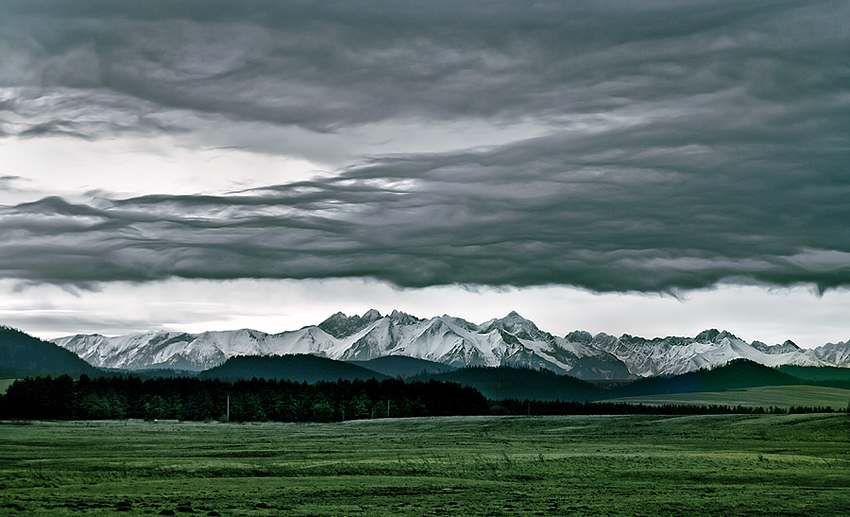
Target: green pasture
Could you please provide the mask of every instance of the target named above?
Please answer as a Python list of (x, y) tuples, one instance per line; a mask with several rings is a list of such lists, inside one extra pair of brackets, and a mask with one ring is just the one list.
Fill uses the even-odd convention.
[(787, 409), (794, 406), (817, 407), (830, 407), (837, 410), (845, 410), (850, 402), (850, 390), (846, 389), (816, 386), (766, 386), (752, 388), (713, 392), (703, 392), (645, 395), (606, 400), (606, 402), (621, 402), (631, 404), (658, 405), (671, 404), (744, 406), (749, 407), (767, 407), (771, 406)]
[(389, 419), (322, 424), (252, 424), (119, 422), (0, 423), (0, 515), (88, 515), (325, 516), (479, 516), (544, 515), (609, 516), (826, 516), (845, 515), (850, 505), (850, 414), (793, 415), (482, 417)]

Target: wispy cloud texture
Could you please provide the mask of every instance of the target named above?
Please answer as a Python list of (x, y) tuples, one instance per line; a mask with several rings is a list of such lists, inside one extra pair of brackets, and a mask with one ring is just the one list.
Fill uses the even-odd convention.
[[(261, 133), (286, 128), (349, 142), (351, 160), (317, 177), (213, 195), (177, 195), (163, 191), (125, 198), (104, 193), (87, 203), (52, 196), (0, 208), (0, 277), (83, 286), (118, 280), (369, 277), (405, 287), (459, 284), (518, 286), (565, 284), (597, 291), (673, 292), (728, 282), (785, 286), (810, 283), (821, 290), (850, 284), (850, 6), (845, 2), (703, 2), (250, 2), (107, 2), (9, 1), (0, 10), (0, 121), (0, 134), (15, 140), (67, 136), (99, 141), (124, 135), (169, 135), (217, 146), (231, 143), (251, 152), (320, 158), (323, 152), (298, 140), (268, 141)], [(390, 153), (369, 135), (392, 135), (394, 128), (422, 127), (423, 134), (459, 121), (487, 128), (495, 135), (491, 146), (480, 135), (435, 146), (425, 142)], [(509, 140), (503, 135), (520, 126), (536, 128)], [(339, 152), (327, 149), (327, 163), (339, 161)]]

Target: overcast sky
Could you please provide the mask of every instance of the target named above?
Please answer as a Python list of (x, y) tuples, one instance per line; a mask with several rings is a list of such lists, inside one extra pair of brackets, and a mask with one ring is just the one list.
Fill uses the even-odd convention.
[(428, 1), (115, 1), (4, 0), (0, 13), (0, 321), (44, 338), (89, 331), (111, 335), (158, 329), (197, 331), (249, 327), (272, 333), (318, 323), (335, 311), (405, 310), (423, 318), (447, 313), (479, 322), (516, 310), (555, 335), (575, 330), (655, 336), (692, 335), (712, 327), (773, 344), (789, 338), (807, 348), (850, 338), (850, 3), (843, 1), (714, 0)]

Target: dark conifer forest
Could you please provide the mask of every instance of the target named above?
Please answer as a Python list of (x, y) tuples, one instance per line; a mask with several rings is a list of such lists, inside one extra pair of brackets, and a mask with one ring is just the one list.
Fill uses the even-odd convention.
[(116, 376), (93, 378), (83, 375), (76, 381), (66, 374), (56, 377), (27, 378), (14, 382), (0, 399), (0, 419), (43, 420), (88, 420), (127, 419), (241, 422), (256, 421), (300, 422), (328, 422), (361, 419), (442, 416), (507, 415), (678, 414), (687, 415), (834, 412), (832, 407), (795, 407), (791, 408), (677, 404), (649, 405), (604, 402), (550, 401), (510, 399), (489, 400), (474, 388), (451, 382), (435, 381), (404, 381), (400, 379), (339, 381), (309, 384), (283, 380), (252, 379), (233, 382), (192, 377), (159, 378), (143, 380), (135, 376)]
[(20, 380), (11, 385), (0, 401), (0, 418), (31, 419), (175, 419), (196, 421), (213, 420), (229, 421), (308, 421), (321, 422), (391, 417), (477, 415), (489, 413), (488, 401), (475, 389), (445, 382), (406, 382), (395, 379), (384, 380), (321, 382), (311, 384), (280, 380), (240, 380), (232, 383), (215, 379), (203, 380), (189, 377), (142, 380), (134, 376), (115, 376), (92, 379), (84, 374), (75, 382), (69, 375), (56, 377), (39, 377)]

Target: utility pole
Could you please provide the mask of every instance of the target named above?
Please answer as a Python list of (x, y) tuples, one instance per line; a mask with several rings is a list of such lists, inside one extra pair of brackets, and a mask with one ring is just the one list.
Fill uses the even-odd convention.
[(226, 411), (226, 419), (228, 423), (230, 420), (230, 397), (228, 394), (227, 398)]

